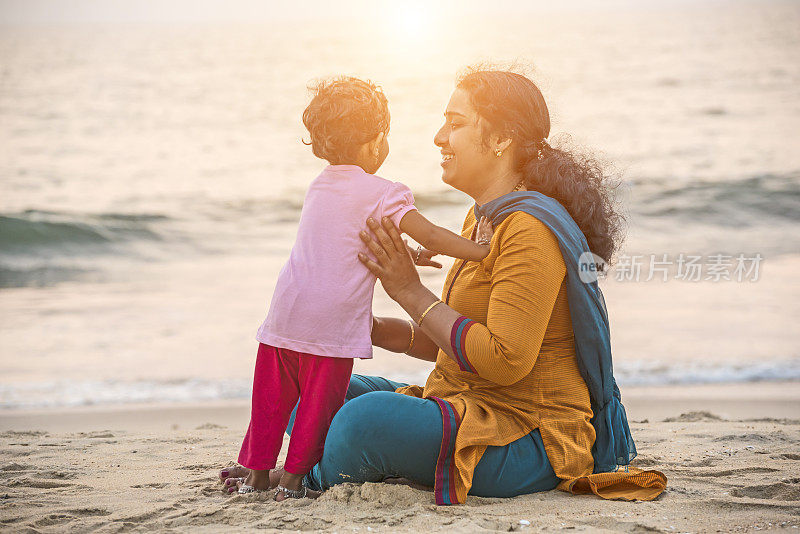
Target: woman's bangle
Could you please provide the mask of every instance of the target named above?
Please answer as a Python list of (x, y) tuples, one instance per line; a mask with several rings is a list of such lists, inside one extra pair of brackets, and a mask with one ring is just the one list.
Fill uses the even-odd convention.
[(443, 305), (443, 300), (438, 300), (433, 303), (421, 314), (420, 318), (417, 322), (417, 324), (421, 327), (424, 319), (430, 310), (436, 306), (436, 305), (442, 303)]
[(414, 325), (412, 320), (408, 319), (409, 326), (411, 331), (410, 336), (410, 341), (408, 346), (404, 353), (408, 354), (411, 350), (413, 346), (415, 333), (414, 330)]

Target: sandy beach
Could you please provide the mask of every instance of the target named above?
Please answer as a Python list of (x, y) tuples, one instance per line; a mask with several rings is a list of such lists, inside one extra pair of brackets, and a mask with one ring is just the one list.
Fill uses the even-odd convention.
[(505, 499), (469, 497), (465, 506), (435, 507), (432, 494), (402, 486), (377, 483), (337, 486), (318, 499), (275, 503), (265, 495), (225, 496), (216, 477), (218, 469), (234, 461), (248, 417), (247, 403), (181, 406), (134, 406), (42, 412), (6, 412), (0, 415), (0, 523), (3, 530), (22, 532), (91, 531), (109, 532), (130, 531), (222, 532), (237, 529), (344, 532), (429, 532), (550, 531), (554, 530), (644, 532), (737, 532), (759, 530), (795, 530), (800, 524), (800, 387), (792, 382), (782, 383), (623, 389), (639, 454), (633, 465), (661, 470), (668, 476), (668, 490), (653, 502), (618, 502), (554, 491)]
[[(503, 2), (322, 2), (79, 0), (6, 0), (0, 4), (0, 533), (305, 531), (346, 533), (543, 531), (620, 532), (800, 532), (800, 280), (800, 3), (782, 0)], [(531, 148), (544, 140), (620, 182), (613, 196), (627, 220), (624, 239), (600, 284), (607, 304), (614, 372), (639, 453), (632, 466), (664, 472), (668, 489), (653, 502), (623, 502), (553, 491), (504, 499), (469, 497), (464, 505), (437, 508), (432, 493), (384, 482), (335, 486), (316, 500), (272, 501), (272, 494), (225, 495), (217, 473), (234, 464), (249, 420), (257, 330), (269, 311), (279, 277), (295, 243), (310, 186), (328, 162), (314, 156), (303, 120), (311, 83), (333, 76), (353, 75), (379, 84), (390, 104), (390, 155), (376, 173), (411, 188), (415, 205), (431, 222), (458, 233), (468, 212), (489, 189), (444, 177), (443, 145), (434, 138), (443, 125), (460, 126), (444, 116), (460, 72), (484, 62), (528, 74), (546, 100), (547, 124), (506, 129), (525, 144), (530, 188), (540, 185), (539, 171), (571, 175), (561, 163), (534, 162)], [(374, 358), (356, 361), (353, 372), (419, 384), (431, 373), (431, 363), (376, 348)], [(440, 256), (444, 269), (419, 268), (423, 285), (441, 295), (453, 258)], [(371, 308), (376, 316), (409, 316), (378, 283)], [(517, 161), (515, 140), (503, 157)]]

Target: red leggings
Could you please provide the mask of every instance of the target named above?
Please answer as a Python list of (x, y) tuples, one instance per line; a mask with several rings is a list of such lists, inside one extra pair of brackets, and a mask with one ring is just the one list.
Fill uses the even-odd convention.
[(343, 405), (353, 365), (353, 359), (318, 356), (260, 344), (255, 368), (252, 401), (251, 420), (237, 460), (242, 465), (255, 471), (275, 468), (289, 418), (296, 403), (300, 399), (284, 468), (288, 472), (294, 474), (306, 474), (321, 458), (328, 429), (335, 413)]

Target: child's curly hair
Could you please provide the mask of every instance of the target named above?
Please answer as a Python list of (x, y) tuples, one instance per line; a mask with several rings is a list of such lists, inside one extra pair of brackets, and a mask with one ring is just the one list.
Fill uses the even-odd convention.
[(324, 80), (308, 88), (314, 96), (303, 114), (303, 122), (311, 136), (311, 142), (303, 144), (311, 145), (314, 155), (325, 160), (334, 165), (352, 163), (357, 156), (359, 148), (382, 132), (388, 133), (390, 121), (387, 99), (380, 88), (371, 82), (352, 77), (345, 76)]

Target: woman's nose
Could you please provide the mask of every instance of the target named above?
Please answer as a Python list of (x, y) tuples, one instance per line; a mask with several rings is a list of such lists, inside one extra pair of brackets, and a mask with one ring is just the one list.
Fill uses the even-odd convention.
[(447, 141), (446, 136), (444, 132), (445, 128), (446, 127), (442, 126), (435, 135), (434, 140), (434, 144), (439, 147), (444, 147)]

